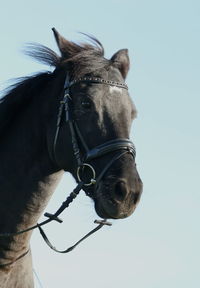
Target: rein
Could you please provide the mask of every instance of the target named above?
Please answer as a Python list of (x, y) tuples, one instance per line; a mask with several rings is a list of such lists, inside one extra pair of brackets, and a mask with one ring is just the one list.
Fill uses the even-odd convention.
[[(73, 250), (77, 246), (84, 240), (100, 229), (105, 225), (111, 226), (112, 224), (111, 223), (106, 221), (107, 220), (95, 220), (94, 223), (99, 225), (84, 236), (72, 246), (64, 250), (59, 250), (54, 247), (49, 240), (46, 235), (44, 231), (41, 227), (53, 221), (57, 221), (58, 223), (62, 223), (63, 221), (58, 217), (69, 205), (77, 196), (82, 188), (84, 184), (83, 182), (79, 182), (77, 186), (70, 194), (62, 204), (58, 210), (53, 214), (47, 213), (43, 215), (48, 218), (48, 219), (42, 222), (23, 230), (17, 231), (19, 232), (7, 233), (0, 233), (0, 238), (6, 238), (15, 236), (34, 230), (38, 228), (44, 240), (49, 247), (56, 252), (61, 253), (67, 253)], [(10, 265), (14, 263), (28, 254), (29, 250), (29, 248), (27, 251), (15, 259), (14, 261), (2, 264), (0, 264), (0, 269), (2, 266), (2, 268)]]
[[(98, 184), (112, 164), (127, 153), (131, 154), (135, 159), (135, 145), (128, 139), (119, 138), (106, 142), (91, 149), (89, 149), (80, 131), (76, 122), (72, 117), (72, 113), (70, 113), (70, 102), (72, 101), (70, 95), (70, 87), (80, 82), (102, 84), (118, 87), (124, 89), (128, 89), (127, 84), (107, 80), (95, 77), (84, 77), (76, 79), (70, 82), (67, 74), (64, 86), (64, 94), (63, 99), (60, 103), (57, 119), (56, 131), (53, 144), (53, 150), (55, 161), (56, 159), (56, 148), (63, 112), (65, 113), (65, 120), (69, 125), (73, 150), (73, 154), (77, 163), (77, 180), (78, 184), (54, 214), (46, 213), (43, 215), (48, 218), (42, 222), (23, 230), (12, 233), (0, 233), (0, 238), (4, 238), (11, 237), (25, 233), (38, 228), (44, 240), (51, 249), (59, 253), (67, 253), (71, 251), (84, 240), (100, 229), (105, 225), (111, 226), (112, 224), (105, 219), (103, 220), (95, 220), (94, 223), (99, 225), (84, 236), (72, 246), (65, 250), (57, 250), (50, 242), (42, 228), (43, 226), (53, 221), (61, 223), (63, 222), (58, 216), (62, 213), (77, 196), (83, 187), (84, 186), (89, 186), (93, 185), (95, 190), (97, 188)], [(111, 160), (104, 168), (99, 175), (96, 175), (96, 171), (92, 165), (88, 163), (90, 160), (98, 158), (115, 151), (120, 151), (119, 153), (115, 154)], [(12, 262), (0, 264), (0, 267), (8, 266), (25, 256), (30, 251), (28, 250)], [(87, 183), (82, 180), (84, 173), (89, 171), (92, 176)], [(79, 140), (86, 153), (81, 153), (78, 144), (78, 140)]]

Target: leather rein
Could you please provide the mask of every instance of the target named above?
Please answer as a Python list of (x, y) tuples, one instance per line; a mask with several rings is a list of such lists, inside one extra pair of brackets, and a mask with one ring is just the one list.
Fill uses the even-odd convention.
[[(56, 160), (56, 149), (63, 113), (65, 114), (65, 122), (68, 123), (70, 131), (73, 150), (73, 154), (77, 163), (77, 181), (78, 183), (76, 187), (70, 194), (54, 214), (46, 213), (43, 215), (49, 219), (20, 231), (11, 233), (0, 233), (0, 238), (6, 238), (16, 236), (38, 228), (44, 240), (51, 249), (59, 253), (67, 253), (71, 251), (79, 244), (88, 237), (100, 229), (105, 225), (111, 226), (112, 224), (105, 219), (101, 220), (96, 220), (93, 222), (99, 225), (97, 226), (78, 241), (72, 246), (65, 250), (57, 250), (50, 242), (42, 228), (43, 226), (53, 221), (61, 223), (63, 222), (58, 216), (62, 213), (77, 196), (83, 187), (84, 186), (94, 186), (95, 190), (99, 182), (113, 163), (127, 153), (131, 154), (135, 158), (136, 153), (134, 143), (128, 139), (120, 138), (108, 141), (91, 149), (89, 149), (80, 131), (76, 122), (73, 118), (70, 108), (70, 104), (72, 100), (70, 94), (70, 88), (80, 82), (101, 84), (118, 87), (124, 89), (128, 89), (126, 84), (95, 77), (84, 77), (76, 79), (70, 82), (67, 74), (64, 86), (64, 95), (59, 108), (57, 119), (56, 131), (54, 139), (53, 148), (54, 157)], [(91, 160), (101, 157), (115, 151), (119, 151), (106, 165), (99, 175), (97, 175), (94, 167), (88, 163)], [(10, 263), (0, 264), (0, 268), (10, 265), (28, 254), (29, 250), (28, 250)], [(82, 180), (84, 173), (88, 173), (93, 176), (86, 182)], [(78, 142), (80, 142), (86, 153), (81, 153)]]

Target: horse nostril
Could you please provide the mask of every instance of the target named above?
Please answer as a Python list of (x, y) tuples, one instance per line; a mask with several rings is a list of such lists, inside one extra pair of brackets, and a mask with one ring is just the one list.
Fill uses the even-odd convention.
[(128, 190), (126, 182), (125, 182), (121, 180), (117, 182), (115, 186), (114, 193), (115, 198), (116, 196), (116, 200), (121, 201), (122, 201), (126, 198), (128, 194)]

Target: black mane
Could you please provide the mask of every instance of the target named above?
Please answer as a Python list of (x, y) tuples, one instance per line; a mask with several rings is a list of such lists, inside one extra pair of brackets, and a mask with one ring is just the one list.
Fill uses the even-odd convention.
[(60, 56), (48, 47), (39, 44), (31, 43), (27, 45), (26, 49), (25, 54), (31, 57), (44, 64), (48, 65), (57, 69), (61, 69), (64, 67), (70, 74), (71, 78), (81, 77), (86, 74), (91, 73), (96, 70), (101, 69), (110, 65), (110, 61), (104, 58), (104, 49), (100, 41), (93, 37), (87, 35), (87, 36), (92, 44), (87, 43), (77, 44), (68, 40), (65, 44), (66, 53)]
[(55, 68), (54, 72), (47, 72), (39, 73), (35, 75), (27, 77), (19, 78), (15, 84), (6, 89), (6, 94), (1, 98), (0, 107), (0, 135), (14, 117), (18, 113), (23, 109), (24, 105), (28, 105), (32, 97), (37, 96), (37, 92), (42, 90), (49, 81), (55, 78), (55, 71), (64, 70), (69, 73), (71, 78), (76, 78), (93, 72), (96, 70), (101, 69), (110, 65), (110, 61), (104, 58), (104, 49), (101, 43), (95, 37), (88, 36), (93, 43), (93, 45), (87, 43), (81, 44), (77, 44), (73, 42), (67, 41), (66, 46), (66, 57), (60, 56), (48, 47), (38, 44), (31, 43), (26, 46), (25, 54), (44, 64), (48, 65)]
[(33, 76), (20, 78), (19, 79), (16, 84), (13, 85), (7, 88), (8, 91), (6, 95), (1, 99), (0, 106), (0, 136), (3, 133), (5, 128), (8, 128), (9, 123), (15, 119), (15, 116), (19, 114), (27, 104), (28, 106), (30, 102), (34, 96), (37, 97), (39, 87), (41, 89), (46, 86), (52, 77), (52, 73), (44, 72), (46, 73), (41, 73)]

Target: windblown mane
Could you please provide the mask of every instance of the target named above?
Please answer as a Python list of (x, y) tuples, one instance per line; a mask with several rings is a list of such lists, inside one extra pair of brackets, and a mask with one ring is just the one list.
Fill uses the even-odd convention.
[[(65, 69), (69, 73), (71, 78), (81, 77), (82, 76), (93, 72), (96, 70), (106, 67), (110, 65), (110, 61), (104, 58), (104, 49), (101, 43), (95, 37), (88, 36), (92, 44), (85, 43), (79, 44), (66, 40), (65, 45), (65, 54), (60, 56), (48, 47), (39, 44), (31, 43), (26, 46), (25, 54), (35, 59), (40, 62), (56, 68), (55, 70)], [(13, 85), (7, 88), (6, 93), (1, 100), (0, 105), (0, 135), (3, 131), (7, 126), (31, 99), (32, 97), (37, 96), (38, 92), (44, 88), (53, 77), (55, 77), (53, 72), (42, 72), (44, 73), (39, 73), (33, 76), (21, 78)]]
[(109, 60), (104, 58), (104, 49), (101, 43), (96, 38), (87, 35), (90, 40), (92, 44), (85, 43), (79, 44), (69, 41), (65, 41), (65, 50), (64, 54), (60, 56), (52, 50), (45, 46), (39, 44), (31, 43), (27, 45), (27, 49), (25, 52), (25, 54), (31, 57), (44, 64), (55, 67), (57, 69), (65, 67), (68, 71), (73, 79), (75, 77), (80, 77), (86, 74), (91, 73), (96, 70), (100, 69), (104, 67), (109, 66), (110, 62)]

